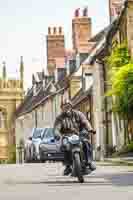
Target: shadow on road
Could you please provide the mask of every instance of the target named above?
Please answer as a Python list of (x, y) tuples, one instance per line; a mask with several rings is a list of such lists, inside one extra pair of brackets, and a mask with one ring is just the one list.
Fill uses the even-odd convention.
[(104, 174), (104, 173), (99, 175), (95, 174), (85, 177), (85, 183), (83, 184), (78, 183), (78, 181), (74, 178), (73, 180), (70, 176), (70, 180), (69, 177), (65, 178), (66, 177), (55, 177), (51, 180), (37, 181), (39, 180), (29, 181), (30, 180), (22, 181), (8, 180), (4, 183), (7, 184), (11, 185), (22, 184), (29, 185), (36, 184), (34, 185), (43, 184), (50, 186), (61, 186), (59, 187), (68, 186), (76, 186), (80, 184), (80, 185), (87, 186), (108, 186), (110, 185), (122, 187), (123, 186), (133, 186), (133, 173), (125, 172), (127, 173), (120, 173)]
[(106, 183), (103, 181), (97, 181), (99, 182), (95, 181), (84, 181), (86, 182), (81, 184), (77, 181), (63, 181), (65, 180), (60, 181), (56, 180), (57, 181), (28, 181), (16, 182), (14, 181), (6, 182), (6, 184), (13, 185), (19, 185), (17, 184), (24, 185), (29, 185), (36, 184), (34, 185), (43, 184), (50, 186), (76, 186), (80, 184), (81, 185), (86, 185), (90, 186), (93, 185), (91, 186), (96, 185), (111, 185), (110, 183)]

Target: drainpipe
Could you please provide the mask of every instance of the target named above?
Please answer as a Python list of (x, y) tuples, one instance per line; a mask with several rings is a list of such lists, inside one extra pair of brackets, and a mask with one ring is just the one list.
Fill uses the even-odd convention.
[(35, 110), (35, 127), (36, 129), (38, 125), (37, 114), (37, 110)]
[[(106, 133), (106, 157), (108, 157), (108, 153), (109, 139), (109, 126), (108, 121), (109, 123), (108, 108), (108, 101), (106, 96), (104, 100), (105, 115), (105, 125), (106, 129), (105, 127)], [(100, 61), (102, 64), (103, 68), (103, 72), (104, 86), (104, 93), (108, 92), (107, 91), (107, 86), (106, 82), (107, 82), (106, 76), (106, 72), (105, 65), (103, 60), (100, 60)]]
[[(108, 105), (107, 96), (104, 100), (104, 107), (105, 119), (105, 123), (104, 121), (104, 117), (103, 120), (103, 126), (105, 126), (106, 140), (105, 155), (108, 156), (108, 152), (109, 138), (109, 126), (108, 121), (109, 123), (108, 112)], [(97, 62), (102, 65), (103, 79), (103, 88), (104, 92), (103, 90), (104, 94), (105, 94), (107, 90), (106, 79), (106, 73), (104, 61), (102, 59), (98, 59)], [(104, 152), (101, 153), (104, 158)], [(103, 134), (104, 136), (104, 133)], [(103, 150), (103, 147), (102, 148)]]

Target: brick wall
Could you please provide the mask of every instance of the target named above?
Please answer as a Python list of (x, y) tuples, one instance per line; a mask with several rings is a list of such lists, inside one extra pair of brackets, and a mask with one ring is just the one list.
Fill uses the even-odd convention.
[(47, 42), (47, 64), (48, 70), (50, 74), (53, 74), (54, 70), (54, 68), (63, 66), (65, 62), (65, 42), (64, 35), (62, 31), (62, 27), (56, 28), (58, 27), (54, 27), (53, 30), (50, 26), (48, 29)]
[(73, 45), (73, 49), (76, 53), (77, 50), (79, 53), (88, 53), (89, 50), (88, 41), (91, 37), (92, 36), (91, 19), (92, 18), (84, 17), (85, 16), (81, 17), (78, 16), (76, 17), (72, 20), (72, 35)]

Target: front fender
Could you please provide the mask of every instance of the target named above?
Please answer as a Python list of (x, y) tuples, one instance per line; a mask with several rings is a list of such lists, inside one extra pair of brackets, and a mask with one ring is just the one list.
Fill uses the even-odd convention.
[(76, 146), (77, 147), (73, 147), (72, 150), (72, 152), (73, 154), (77, 152), (80, 153), (81, 152), (81, 148)]

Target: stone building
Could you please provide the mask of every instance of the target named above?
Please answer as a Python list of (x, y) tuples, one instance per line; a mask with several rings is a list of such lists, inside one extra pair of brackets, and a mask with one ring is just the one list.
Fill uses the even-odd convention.
[(31, 135), (33, 128), (40, 128), (53, 127), (54, 122), (56, 117), (61, 111), (60, 106), (62, 102), (63, 98), (68, 98), (68, 80), (62, 77), (61, 81), (60, 79), (56, 82), (52, 81), (54, 80), (49, 80), (46, 84), (46, 77), (44, 76), (45, 78), (39, 81), (34, 80), (32, 87), (27, 94), (23, 102), (18, 108), (15, 114), (16, 122), (16, 147), (17, 163), (19, 160), (19, 151), (18, 149), (20, 145), (20, 142), (23, 141), (25, 142), (27, 138)]
[[(34, 127), (52, 127), (56, 116), (60, 111), (60, 105), (64, 97), (65, 98), (70, 98), (73, 102), (75, 108), (80, 110), (85, 113), (88, 118), (92, 121), (93, 126), (96, 130), (95, 149), (97, 159), (103, 159), (109, 151), (118, 150), (123, 144), (123, 121), (120, 120), (118, 115), (115, 115), (112, 111), (112, 99), (105, 98), (105, 93), (109, 87), (107, 83), (108, 78), (107, 73), (107, 66), (104, 59), (107, 55), (109, 55), (114, 47), (115, 43), (120, 43), (127, 39), (130, 54), (133, 55), (133, 19), (133, 0), (127, 0), (123, 5), (121, 10), (117, 17), (112, 20), (108, 27), (106, 27), (97, 34), (92, 37), (91, 32), (91, 21), (87, 15), (86, 10), (84, 10), (83, 16), (79, 16), (79, 11), (76, 10), (74, 18), (72, 22), (73, 32), (72, 34), (74, 54), (70, 60), (69, 58), (65, 64), (65, 68), (55, 66), (55, 68), (50, 68), (50, 76), (46, 77), (44, 74), (43, 77), (38, 83), (36, 80), (31, 89), (25, 98), (24, 102), (17, 111), (16, 116), (17, 146), (19, 144), (20, 140), (28, 137)], [(47, 42), (49, 43), (47, 51), (51, 53), (47, 54), (53, 58), (57, 57), (55, 47), (53, 42)], [(62, 36), (62, 50), (64, 49), (64, 36)], [(64, 56), (64, 51), (62, 51), (61, 57), (62, 59)], [(52, 77), (46, 84), (46, 80)], [(55, 36), (57, 32), (54, 30)], [(51, 34), (49, 28), (49, 34)]]
[[(60, 65), (58, 61), (63, 61), (64, 57), (64, 36), (60, 27), (58, 34), (55, 28), (52, 34), (50, 27), (48, 30), (47, 43), (47, 57), (48, 63), (47, 67), (48, 69), (49, 75), (46, 76), (43, 72), (37, 74), (33, 76), (33, 80), (32, 87), (27, 94), (23, 102), (16, 112), (16, 147), (18, 148), (20, 144), (20, 141), (25, 140), (31, 133), (33, 128), (38, 127), (52, 127), (56, 117), (60, 112), (60, 106), (63, 100), (63, 99), (70, 98), (75, 102), (75, 106), (79, 106), (78, 102), (75, 101), (74, 96), (78, 94), (79, 90), (82, 89), (83, 80), (81, 65), (82, 62), (88, 57), (89, 53), (88, 40), (91, 36), (91, 20), (87, 14), (87, 10), (84, 9), (83, 16), (75, 16), (72, 22), (74, 28), (73, 31), (73, 40), (77, 44), (78, 40), (81, 38), (80, 43), (81, 44), (76, 47), (76, 51), (66, 52), (65, 50), (65, 65)], [(81, 100), (84, 104), (81, 109), (82, 110), (84, 106), (84, 112), (89, 111), (90, 107), (89, 105), (90, 101), (87, 101), (87, 97), (91, 98), (88, 92), (88, 88), (85, 86), (86, 89), (82, 91), (83, 97)], [(79, 33), (82, 37), (79, 38), (76, 35), (75, 28), (78, 21)], [(18, 156), (18, 149), (17, 151), (17, 160), (19, 160)], [(52, 67), (50, 63), (52, 57)], [(85, 90), (86, 92), (84, 95), (83, 93)], [(58, 51), (56, 50), (58, 46)]]
[(94, 37), (92, 37), (90, 41), (95, 42), (95, 48), (91, 52), (87, 59), (83, 64), (93, 69), (93, 105), (94, 125), (97, 131), (96, 138), (96, 150), (98, 159), (102, 159), (103, 157), (108, 155), (108, 153), (114, 150), (119, 150), (124, 144), (124, 127), (123, 122), (118, 115), (112, 112), (112, 98), (105, 97), (105, 94), (111, 86), (108, 83), (108, 67), (105, 61), (105, 57), (109, 55), (112, 51), (116, 44), (119, 44), (127, 40), (128, 44), (128, 48), (131, 56), (133, 56), (133, 48), (132, 44), (133, 36), (133, 0), (127, 0), (123, 5), (122, 9), (119, 15), (116, 19), (114, 19), (110, 25), (104, 29)]
[(3, 75), (0, 79), (0, 160), (5, 160), (9, 159), (9, 150), (10, 146), (15, 145), (15, 123), (13, 119), (14, 113), (15, 112), (17, 108), (23, 100), (24, 96), (23, 82), (24, 76), (24, 67), (22, 58), (21, 56), (20, 71), (20, 79), (17, 80), (9, 77), (6, 71), (6, 67), (4, 62), (3, 69)]

